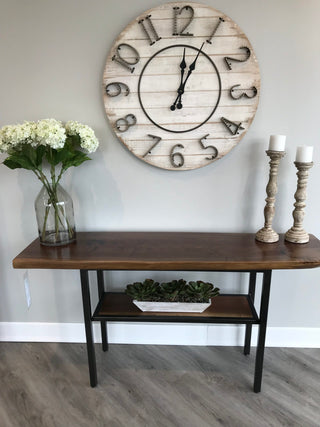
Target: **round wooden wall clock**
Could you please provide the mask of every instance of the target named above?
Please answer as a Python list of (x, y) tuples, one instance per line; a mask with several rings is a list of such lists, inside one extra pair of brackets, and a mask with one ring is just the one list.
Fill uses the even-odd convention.
[(250, 127), (257, 108), (260, 88), (260, 77), (258, 64), (252, 47), (247, 37), (232, 19), (211, 7), (195, 2), (180, 3), (167, 3), (144, 12), (130, 23), (117, 38), (108, 56), (103, 77), (103, 92), (105, 109), (113, 129), (118, 137), (135, 156), (152, 165), (169, 170), (188, 170), (202, 167), (222, 157), (235, 147)]

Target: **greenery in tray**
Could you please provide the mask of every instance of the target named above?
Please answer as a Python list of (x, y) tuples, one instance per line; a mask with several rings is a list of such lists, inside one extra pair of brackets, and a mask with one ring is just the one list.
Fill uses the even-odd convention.
[(136, 282), (132, 284), (128, 284), (124, 292), (135, 300), (142, 301), (173, 302), (182, 302), (205, 303), (209, 302), (209, 299), (219, 295), (219, 288), (214, 287), (214, 285), (210, 283), (201, 281), (191, 281), (187, 283), (186, 281), (182, 279), (160, 284), (151, 279), (147, 279), (142, 282)]

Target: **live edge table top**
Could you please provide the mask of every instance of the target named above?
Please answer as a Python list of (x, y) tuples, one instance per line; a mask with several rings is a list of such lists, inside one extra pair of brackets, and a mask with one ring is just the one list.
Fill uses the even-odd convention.
[(77, 232), (77, 241), (68, 245), (57, 247), (48, 247), (40, 245), (39, 238), (34, 241), (13, 260), (13, 268), (58, 269), (113, 270), (120, 270), (213, 271), (254, 271), (280, 269), (289, 269), (312, 268), (320, 266), (320, 241), (314, 236), (310, 234), (310, 241), (305, 244), (295, 244), (284, 241), (284, 236), (280, 235), (280, 241), (270, 244), (256, 241), (253, 233), (212, 233), (190, 232)]

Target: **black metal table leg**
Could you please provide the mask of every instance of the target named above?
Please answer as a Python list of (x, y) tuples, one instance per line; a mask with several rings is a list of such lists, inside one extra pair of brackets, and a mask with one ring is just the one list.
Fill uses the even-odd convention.
[[(103, 351), (107, 351), (108, 349), (107, 327), (107, 322), (105, 321), (101, 321), (100, 324), (101, 324), (101, 328), (102, 346)], [(104, 287), (104, 283), (103, 270), (97, 270), (97, 275), (98, 289), (99, 301), (102, 298), (105, 290)]]
[(272, 270), (264, 271), (263, 278), (262, 293), (261, 297), (260, 316), (259, 332), (257, 349), (256, 356), (255, 366), (254, 385), (254, 392), (259, 393), (261, 390), (262, 375), (263, 367), (264, 352), (265, 346), (265, 342), (267, 323), (269, 301), (271, 280), (271, 276)]
[[(244, 354), (246, 355), (250, 354), (251, 345), (252, 325), (247, 323), (246, 327), (245, 338), (244, 350)], [(256, 277), (257, 273), (255, 272), (250, 272), (249, 284), (249, 288), (248, 292), (252, 300), (253, 303), (254, 301), (255, 295), (256, 281)]]
[(86, 339), (88, 359), (89, 368), (90, 382), (91, 387), (95, 387), (97, 384), (97, 377), (96, 362), (93, 335), (91, 308), (90, 294), (89, 283), (88, 270), (80, 270), (81, 284), (83, 305), (84, 319), (85, 325)]

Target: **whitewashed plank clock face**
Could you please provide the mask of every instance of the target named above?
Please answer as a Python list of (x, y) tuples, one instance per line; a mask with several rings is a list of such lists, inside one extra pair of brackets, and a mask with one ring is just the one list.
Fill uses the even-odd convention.
[(237, 145), (249, 128), (255, 115), (259, 99), (260, 85), (259, 66), (251, 44), (246, 36), (235, 22), (221, 12), (202, 4), (192, 2), (184, 3), (167, 3), (142, 13), (123, 30), (114, 43), (107, 59), (103, 77), (103, 96), (105, 109), (111, 125), (117, 136), (135, 156), (152, 165), (174, 171), (195, 169), (209, 164), (221, 158)]

